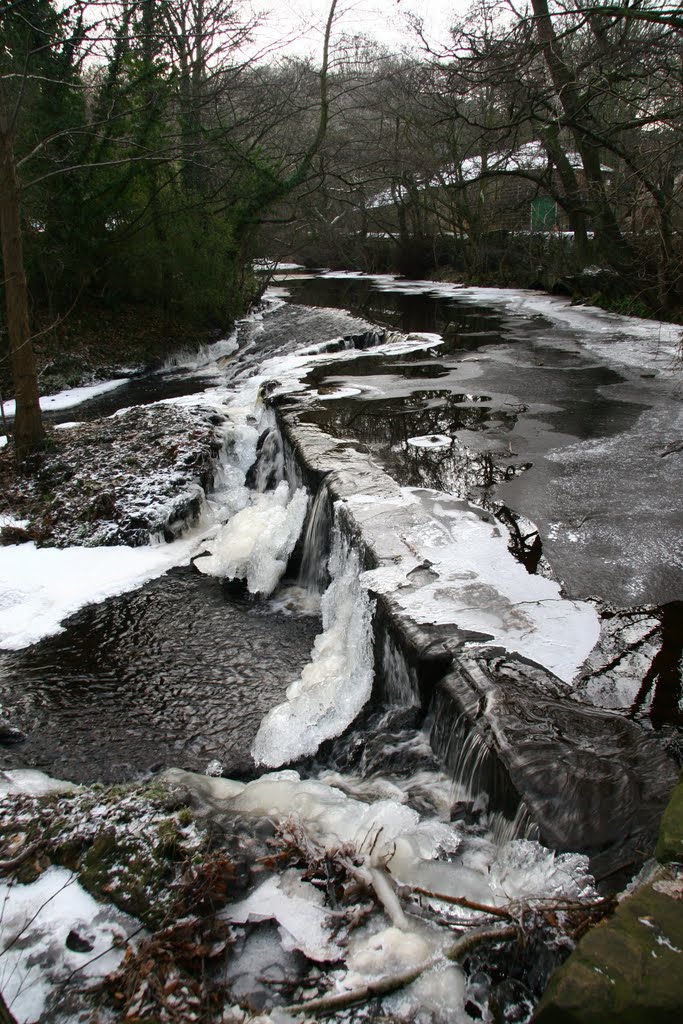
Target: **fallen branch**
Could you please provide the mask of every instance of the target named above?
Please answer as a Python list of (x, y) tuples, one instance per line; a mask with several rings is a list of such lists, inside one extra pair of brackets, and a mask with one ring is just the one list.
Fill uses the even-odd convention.
[(506, 909), (476, 902), (463, 897), (452, 896), (435, 892), (419, 886), (405, 886), (404, 888), (414, 893), (454, 905), (484, 913), (493, 916), (509, 919), (516, 917), (516, 914)]
[(443, 962), (443, 958), (456, 962), (475, 946), (487, 941), (500, 941), (515, 937), (519, 930), (513, 925), (500, 928), (484, 927), (469, 931), (440, 954), (404, 971), (372, 980), (353, 990), (320, 997), (306, 1002), (292, 1005), (286, 1008), (287, 1013), (302, 1013), (306, 1014), (327, 1013), (352, 1006), (380, 996), (384, 996), (410, 984), (426, 971)]

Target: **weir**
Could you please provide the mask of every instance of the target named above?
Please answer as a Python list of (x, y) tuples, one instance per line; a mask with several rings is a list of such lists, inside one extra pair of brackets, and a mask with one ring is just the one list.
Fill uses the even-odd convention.
[(372, 696), (374, 706), (414, 708), (428, 729), (433, 750), (452, 777), (456, 792), (466, 792), (470, 801), (484, 801), (499, 836), (535, 838), (555, 849), (589, 854), (593, 871), (607, 888), (640, 863), (654, 842), (659, 818), (676, 778), (677, 768), (658, 742), (636, 725), (611, 713), (575, 703), (570, 687), (535, 662), (492, 645), (489, 638), (453, 624), (418, 622), (395, 600), (402, 588), (430, 584), (435, 570), (425, 562), (417, 566), (399, 586), (384, 593), (373, 589), (373, 571), (398, 555), (390, 521), (383, 533), (367, 534), (368, 510), (393, 486), (363, 454), (342, 447), (296, 415), (296, 404), (290, 399), (272, 401), (282, 438), (285, 466), (316, 496), (305, 527), (301, 566), (305, 578), (322, 589), (330, 529), (340, 531), (358, 555), (375, 608), (373, 626), (375, 673)]

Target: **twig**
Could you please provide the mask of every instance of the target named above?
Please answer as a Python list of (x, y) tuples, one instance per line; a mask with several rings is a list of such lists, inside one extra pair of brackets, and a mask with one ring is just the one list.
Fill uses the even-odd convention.
[(40, 849), (41, 843), (35, 842), (24, 849), (23, 851), (13, 858), (5, 860), (0, 860), (0, 872), (9, 872), (14, 870), (20, 866)]
[(439, 893), (417, 886), (405, 886), (408, 890), (423, 896), (484, 913), (494, 916), (509, 919), (516, 916), (511, 911), (493, 906), (469, 900), (464, 897), (457, 897)]
[(440, 955), (435, 956), (412, 968), (371, 981), (353, 990), (320, 997), (303, 1003), (295, 1004), (286, 1008), (286, 1013), (326, 1013), (345, 1008), (360, 1002), (365, 1002), (373, 998), (386, 995), (413, 982), (422, 974), (443, 962), (443, 958), (454, 961), (459, 959), (473, 947), (487, 941), (495, 941), (506, 940), (517, 935), (518, 929), (511, 925), (502, 928), (484, 927), (470, 931), (455, 942)]

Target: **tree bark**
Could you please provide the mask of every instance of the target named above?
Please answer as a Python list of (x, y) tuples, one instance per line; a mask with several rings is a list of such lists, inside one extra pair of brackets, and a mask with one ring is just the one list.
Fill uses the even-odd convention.
[(15, 460), (20, 463), (43, 442), (45, 434), (40, 410), (37, 372), (29, 325), (27, 285), (24, 266), (20, 217), (20, 200), (11, 132), (3, 132), (0, 127), (0, 231), (2, 246), (8, 339), (15, 392), (16, 406), (13, 435)]
[(1, 993), (0, 994), (0, 1024), (17, 1024), (16, 1020), (9, 1010)]

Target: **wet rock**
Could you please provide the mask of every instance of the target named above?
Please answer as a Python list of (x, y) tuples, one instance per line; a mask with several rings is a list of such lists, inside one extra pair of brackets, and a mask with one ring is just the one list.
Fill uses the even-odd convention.
[(535, 1024), (604, 1024), (615, 1020), (623, 1024), (679, 1024), (683, 1002), (683, 890), (679, 874), (673, 868), (659, 868), (652, 880), (622, 902), (612, 918), (587, 934), (567, 961), (553, 976), (534, 1018)]
[(66, 946), (71, 950), (75, 952), (85, 953), (94, 950), (94, 943), (83, 937), (73, 929), (71, 929), (66, 939)]
[[(660, 819), (678, 775), (677, 766), (654, 737), (626, 718), (571, 701), (567, 689), (538, 667), (510, 658), (502, 659), (483, 654), (478, 657), (459, 656), (451, 672), (439, 684), (441, 702), (431, 739), (449, 760), (452, 772), (474, 792), (489, 791), (492, 806), (513, 818), (522, 801), (539, 828), (540, 841), (554, 849), (587, 853), (598, 881), (609, 879), (614, 871), (637, 867), (654, 848)], [(456, 727), (460, 730), (458, 742), (451, 735)]]

